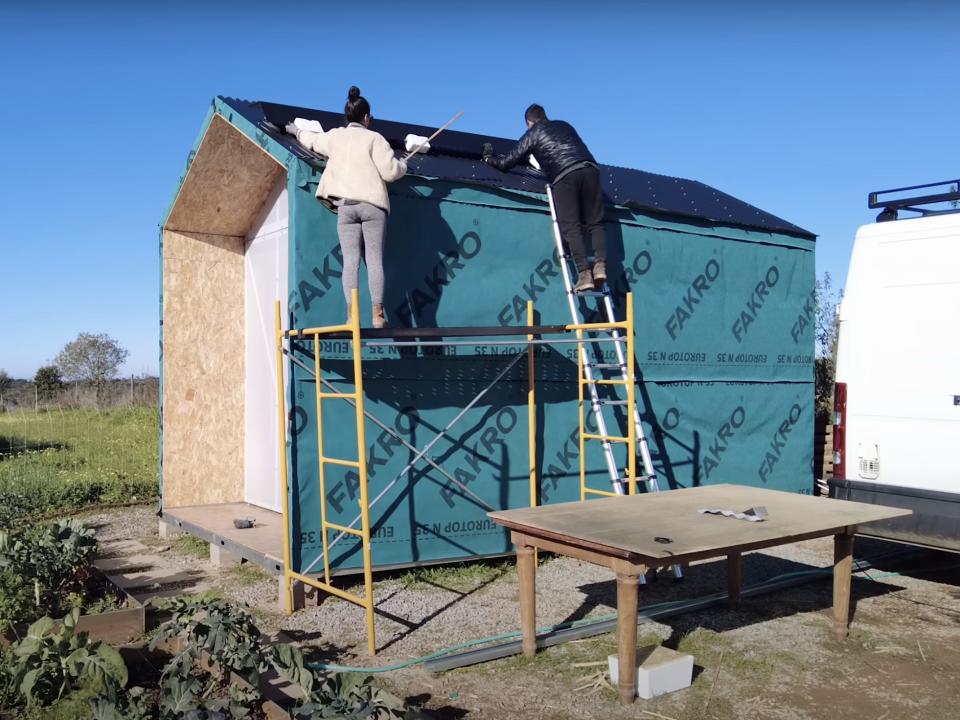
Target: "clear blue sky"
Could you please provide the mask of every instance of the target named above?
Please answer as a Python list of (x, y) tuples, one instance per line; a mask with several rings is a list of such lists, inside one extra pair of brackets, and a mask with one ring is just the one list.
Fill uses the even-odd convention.
[(212, 97), (217, 94), (339, 110), (349, 84), (359, 84), (377, 117), (438, 125), (463, 108), (459, 129), (513, 137), (522, 132), (522, 110), (533, 100), (576, 125), (600, 161), (703, 181), (819, 234), (817, 274), (827, 271), (842, 285), (855, 229), (876, 215), (865, 207), (867, 191), (959, 176), (957, 39), (960, 34), (960, 3), (804, 2), (788, 9), (778, 2), (481, 2), (464, 9), (451, 2), (388, 3), (375, 0), (330, 3), (104, 2), (50, 3), (7, 0), (0, 5), (0, 133), (4, 139), (0, 177), (0, 366), (16, 377), (28, 377), (80, 331), (109, 333), (131, 351), (126, 373), (157, 372), (158, 282), (157, 227)]

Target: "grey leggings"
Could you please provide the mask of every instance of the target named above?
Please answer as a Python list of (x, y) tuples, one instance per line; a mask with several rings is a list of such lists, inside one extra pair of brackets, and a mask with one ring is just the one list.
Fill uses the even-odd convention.
[(359, 264), (362, 253), (366, 262), (371, 300), (375, 304), (382, 304), (384, 294), (383, 247), (387, 214), (384, 210), (365, 202), (339, 206), (337, 224), (339, 241), (343, 256), (343, 271), (342, 282), (343, 290), (348, 306), (351, 299), (352, 290), (358, 287)]

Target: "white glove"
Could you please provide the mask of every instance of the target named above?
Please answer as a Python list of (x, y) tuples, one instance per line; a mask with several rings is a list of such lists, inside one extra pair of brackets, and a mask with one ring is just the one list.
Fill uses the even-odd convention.
[(324, 131), (321, 124), (316, 120), (308, 120), (301, 118), (296, 118), (292, 123), (299, 129), (319, 133), (323, 133)]

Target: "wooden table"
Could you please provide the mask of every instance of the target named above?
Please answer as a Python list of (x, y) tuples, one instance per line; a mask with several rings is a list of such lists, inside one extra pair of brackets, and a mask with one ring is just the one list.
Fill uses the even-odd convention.
[[(821, 498), (737, 485), (714, 485), (659, 493), (567, 503), (488, 513), (495, 522), (511, 529), (517, 555), (520, 594), (523, 653), (533, 657), (536, 648), (535, 583), (535, 549), (566, 555), (610, 568), (616, 573), (618, 622), (619, 694), (621, 704), (631, 704), (636, 698), (636, 650), (639, 577), (645, 570), (726, 555), (729, 598), (733, 607), (739, 603), (741, 583), (741, 558), (743, 552), (825, 536), (834, 535), (834, 577), (833, 614), (836, 637), (843, 639), (847, 632), (851, 578), (853, 537), (859, 524), (910, 514), (909, 510)], [(769, 515), (762, 523), (697, 512), (703, 507), (744, 511), (755, 506), (765, 506)]]

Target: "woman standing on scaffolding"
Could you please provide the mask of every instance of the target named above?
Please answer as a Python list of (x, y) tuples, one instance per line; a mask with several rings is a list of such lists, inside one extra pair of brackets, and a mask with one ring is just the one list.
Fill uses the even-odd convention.
[(387, 326), (383, 306), (384, 289), (383, 250), (387, 218), (390, 208), (386, 183), (397, 181), (407, 172), (405, 160), (396, 158), (387, 140), (379, 133), (369, 130), (371, 116), (369, 102), (360, 95), (360, 89), (353, 85), (349, 91), (345, 111), (347, 126), (323, 132), (300, 130), (291, 122), (285, 129), (307, 148), (328, 158), (316, 195), (338, 214), (337, 228), (343, 259), (342, 283), (349, 316), (352, 291), (358, 287), (359, 266), (361, 254), (366, 262), (373, 310), (372, 324), (376, 329)]

